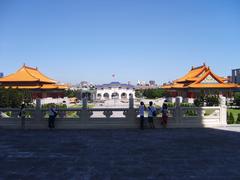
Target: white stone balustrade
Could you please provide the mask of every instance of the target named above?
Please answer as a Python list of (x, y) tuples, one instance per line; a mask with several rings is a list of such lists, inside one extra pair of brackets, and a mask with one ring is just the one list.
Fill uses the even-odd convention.
[[(132, 98), (130, 98), (129, 103), (129, 108), (87, 108), (87, 101), (83, 101), (83, 108), (65, 108), (57, 109), (58, 113), (56, 121), (56, 129), (87, 129), (96, 128), (94, 129), (103, 128), (138, 128), (139, 124), (138, 109), (134, 108), (134, 102)], [(180, 107), (180, 99), (176, 98), (176, 107), (169, 108), (169, 122), (168, 127), (207, 127), (226, 126), (226, 113), (227, 109), (223, 99), (221, 102), (220, 106), (214, 107)], [(25, 127), (27, 129), (44, 129), (48, 128), (48, 109), (41, 109), (38, 101), (36, 108), (25, 109), (27, 113)], [(0, 108), (1, 115), (0, 118), (0, 128), (12, 128), (16, 129), (21, 128), (21, 120), (18, 116), (20, 109), (6, 108)], [(160, 123), (161, 113), (160, 115), (161, 110), (157, 108), (158, 115), (155, 119), (156, 127), (161, 127)]]

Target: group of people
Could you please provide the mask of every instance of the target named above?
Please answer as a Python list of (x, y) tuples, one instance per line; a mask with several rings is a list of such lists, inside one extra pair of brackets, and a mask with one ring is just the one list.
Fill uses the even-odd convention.
[[(146, 110), (148, 114), (148, 123), (150, 128), (155, 128), (154, 121), (155, 117), (157, 117), (157, 111), (155, 107), (154, 108), (153, 103), (151, 100), (148, 107), (145, 106), (144, 102), (140, 102), (139, 112), (140, 118), (140, 129), (144, 130), (145, 119), (144, 115), (145, 113)], [(168, 106), (165, 100), (161, 109), (162, 117), (160, 118), (161, 124), (165, 127), (167, 126), (168, 114)]]
[[(148, 114), (148, 123), (150, 128), (155, 128), (154, 121), (155, 117), (157, 117), (157, 111), (155, 107), (154, 108), (153, 103), (151, 100), (148, 107), (145, 106), (144, 102), (141, 102), (140, 105), (139, 109), (140, 121), (140, 129), (144, 129), (145, 119), (144, 115), (145, 113), (146, 110)], [(48, 125), (50, 129), (56, 128), (55, 127), (55, 121), (57, 114), (56, 108), (52, 107), (50, 108), (49, 109), (49, 121)], [(164, 102), (162, 107), (161, 109), (162, 117), (160, 118), (161, 124), (165, 127), (167, 126), (168, 114), (168, 107), (166, 102)], [(25, 119), (26, 113), (25, 108), (25, 104), (22, 104), (19, 115), (20, 118), (21, 116), (22, 123), (22, 125), (21, 123), (23, 130), (25, 127)]]
[[(57, 114), (57, 112), (55, 108), (54, 107), (50, 107), (49, 109), (49, 113), (47, 114), (49, 114), (48, 123), (48, 127), (51, 129), (55, 128), (55, 121)], [(22, 129), (25, 129), (25, 121), (26, 115), (25, 104), (22, 104), (20, 110), (19, 115), (18, 115), (21, 119), (21, 125)]]

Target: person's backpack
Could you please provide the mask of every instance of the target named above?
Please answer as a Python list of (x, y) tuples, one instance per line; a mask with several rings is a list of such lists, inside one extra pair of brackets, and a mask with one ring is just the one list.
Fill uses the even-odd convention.
[(152, 108), (150, 106), (149, 109), (152, 113), (152, 116), (155, 117), (156, 117), (157, 113), (156, 114), (156, 110), (152, 110)]
[(152, 114), (155, 118), (157, 114), (155, 109), (152, 113)]
[(53, 117), (56, 118), (57, 114), (57, 112), (53, 109), (50, 110), (53, 112)]

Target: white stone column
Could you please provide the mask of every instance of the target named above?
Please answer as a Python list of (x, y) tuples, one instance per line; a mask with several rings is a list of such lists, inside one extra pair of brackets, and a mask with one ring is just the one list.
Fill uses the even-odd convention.
[(176, 96), (175, 106), (176, 104), (175, 109), (174, 117), (177, 123), (181, 123), (182, 116), (181, 107), (180, 106), (182, 102), (182, 97), (178, 96), (177, 98)]
[(226, 97), (222, 96), (219, 97), (220, 105), (220, 125), (227, 125), (227, 110), (226, 101)]
[(129, 99), (129, 109), (133, 109), (134, 107), (134, 99), (135, 98), (131, 97)]

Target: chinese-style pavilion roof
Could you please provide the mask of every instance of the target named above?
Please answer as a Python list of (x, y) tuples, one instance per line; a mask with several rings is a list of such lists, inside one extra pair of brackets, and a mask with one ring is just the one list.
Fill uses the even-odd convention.
[[(64, 85), (55, 84), (58, 82), (46, 76), (39, 71), (38, 68), (34, 68), (23, 65), (21, 68), (14, 73), (4, 77), (0, 78), (0, 82), (5, 88), (9, 88), (9, 87), (13, 88), (24, 89), (65, 89), (68, 87)], [(25, 83), (36, 84), (34, 85), (26, 85)], [(9, 84), (10, 82), (11, 86), (7, 84)]]
[(226, 80), (228, 79), (219, 76), (213, 73), (211, 69), (204, 64), (201, 66), (193, 68), (195, 67), (192, 67), (192, 68), (186, 75), (174, 81), (170, 84), (163, 85), (162, 88), (167, 89), (175, 89), (194, 88), (236, 88), (240, 87), (236, 84), (232, 83), (226, 83)]
[(56, 83), (56, 81), (52, 79), (49, 78), (43, 74), (36, 68), (29, 67), (24, 65), (16, 72), (7, 76), (0, 78), (0, 82), (37, 82), (48, 83), (52, 84)]

